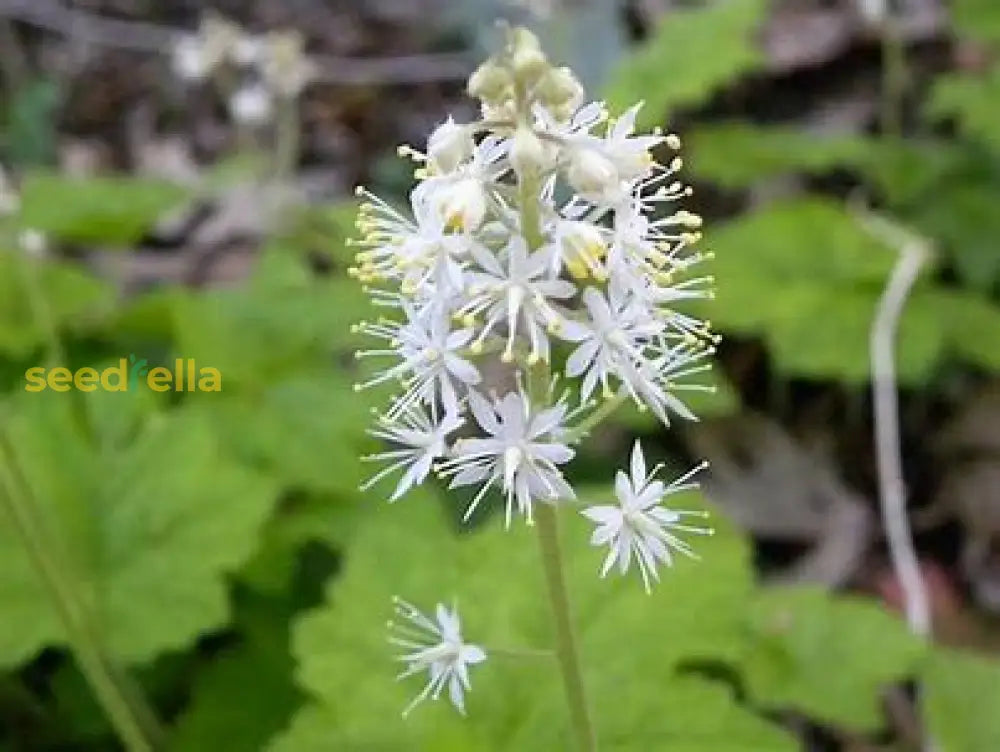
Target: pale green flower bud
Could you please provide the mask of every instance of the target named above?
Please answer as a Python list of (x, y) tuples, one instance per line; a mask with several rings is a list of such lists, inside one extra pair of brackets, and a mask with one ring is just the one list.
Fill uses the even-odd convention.
[(493, 103), (501, 101), (509, 91), (512, 83), (512, 79), (509, 71), (494, 60), (487, 60), (476, 69), (469, 78), (467, 89), (470, 95), (484, 101)]
[(584, 89), (570, 69), (566, 67), (548, 69), (539, 82), (537, 94), (541, 102), (547, 106), (560, 108), (571, 106), (574, 110), (582, 102), (584, 95)]

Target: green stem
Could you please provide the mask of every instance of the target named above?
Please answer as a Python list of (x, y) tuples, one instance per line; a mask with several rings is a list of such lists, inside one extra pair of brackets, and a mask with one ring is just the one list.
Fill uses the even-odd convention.
[(160, 732), (151, 711), (131, 693), (127, 678), (111, 662), (91, 627), (86, 608), (75, 597), (73, 585), (56, 559), (55, 548), (47, 539), (42, 527), (35, 518), (31, 504), (21, 492), (8, 463), (13, 461), (13, 455), (8, 449), (6, 437), (0, 436), (0, 506), (5, 511), (47, 590), (51, 601), (66, 632), (67, 638), (80, 669), (125, 747), (132, 752), (152, 752), (159, 747)]
[[(587, 702), (581, 664), (578, 653), (558, 531), (557, 504), (543, 502), (535, 505), (535, 517), (547, 590), (552, 611), (555, 642), (555, 654), (559, 664), (570, 713), (571, 724), (581, 752), (594, 752), (597, 748), (596, 737)], [(542, 363), (528, 371), (528, 385), (530, 397), (533, 404), (545, 404), (550, 382), (550, 370), (547, 363)]]
[(623, 388), (619, 393), (607, 399), (587, 417), (567, 432), (566, 443), (575, 443), (584, 437), (605, 419), (610, 416), (626, 401), (628, 396)]
[(46, 342), (48, 365), (52, 366), (66, 364), (66, 359), (56, 323), (52, 311), (40, 282), (38, 265), (42, 262), (28, 256), (26, 252), (19, 251), (17, 263), (22, 276), (22, 282), (31, 312), (34, 320), (41, 329)]
[(881, 31), (882, 51), (882, 74), (881, 119), (882, 135), (888, 138), (898, 138), (902, 136), (903, 124), (903, 108), (908, 80), (908, 76), (905, 45), (899, 24), (891, 5), (887, 3)]
[(543, 503), (538, 505), (536, 512), (536, 521), (546, 582), (554, 620), (556, 656), (558, 660), (569, 707), (573, 730), (580, 752), (594, 752), (597, 748), (596, 737), (588, 706), (572, 621), (568, 592), (563, 568), (556, 505)]
[(297, 99), (286, 97), (280, 97), (278, 101), (278, 108), (275, 127), (275, 175), (280, 180), (290, 180), (294, 175), (298, 164), (300, 148), (300, 123), (298, 103)]

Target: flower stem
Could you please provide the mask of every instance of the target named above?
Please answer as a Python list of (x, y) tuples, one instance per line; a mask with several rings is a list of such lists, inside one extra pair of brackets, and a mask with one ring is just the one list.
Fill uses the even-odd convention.
[(567, 443), (574, 443), (587, 436), (590, 431), (614, 413), (629, 397), (624, 387), (619, 393), (607, 399), (593, 412), (578, 424), (568, 431), (566, 439)]
[(555, 634), (555, 652), (559, 663), (570, 712), (573, 730), (580, 752), (596, 752), (597, 742), (588, 706), (573, 626), (568, 593), (562, 559), (556, 506), (542, 502), (536, 508), (536, 521), (548, 593), (552, 609)]
[(110, 661), (92, 626), (84, 604), (75, 597), (75, 588), (66, 575), (67, 567), (59, 565), (56, 547), (49, 541), (32, 508), (32, 504), (21, 491), (9, 464), (14, 456), (7, 450), (5, 438), (0, 434), (0, 496), (0, 507), (9, 519), (48, 591), (51, 601), (66, 632), (67, 638), (79, 668), (128, 752), (152, 752), (160, 747), (161, 733), (154, 716), (143, 698), (135, 693), (129, 678)]

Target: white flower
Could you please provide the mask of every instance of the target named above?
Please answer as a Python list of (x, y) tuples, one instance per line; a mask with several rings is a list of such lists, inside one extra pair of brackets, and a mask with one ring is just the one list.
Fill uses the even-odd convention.
[(355, 327), (357, 331), (387, 340), (390, 345), (388, 349), (360, 351), (356, 356), (360, 358), (376, 355), (398, 358), (399, 362), (379, 373), (370, 380), (355, 387), (359, 390), (394, 379), (404, 380), (405, 391), (386, 414), (391, 419), (415, 403), (434, 404), (439, 398), (448, 412), (456, 412), (459, 407), (459, 390), (480, 383), (480, 373), (460, 352), (469, 345), (473, 335), (473, 329), (450, 330), (448, 312), (440, 306), (431, 307), (419, 312), (405, 301), (401, 307), (407, 318), (405, 322), (381, 321), (377, 323), (363, 323)]
[(550, 230), (553, 241), (545, 248), (551, 255), (552, 272), (558, 274), (565, 265), (573, 278), (580, 280), (591, 276), (598, 282), (607, 281), (608, 273), (603, 263), (608, 251), (607, 230), (590, 222), (573, 219), (557, 218), (551, 225)]
[(397, 597), (393, 599), (396, 614), (403, 619), (403, 623), (389, 622), (389, 627), (395, 634), (389, 638), (390, 643), (407, 651), (396, 658), (407, 666), (396, 678), (400, 679), (426, 671), (428, 675), (427, 685), (403, 711), (404, 718), (421, 702), (429, 698), (436, 700), (447, 686), (450, 701), (460, 713), (465, 714), (464, 692), (471, 690), (468, 667), (484, 662), (488, 655), (479, 645), (463, 642), (460, 620), (456, 608), (449, 609), (442, 604), (437, 605), (433, 620), (419, 611), (416, 607)]
[(503, 263), (491, 254), (474, 250), (472, 255), (483, 271), (469, 273), (470, 286), (467, 301), (459, 310), (465, 316), (483, 316), (484, 322), (477, 340), (477, 348), (500, 324), (506, 331), (506, 346), (501, 358), (508, 363), (514, 358), (514, 347), (519, 333), (526, 333), (531, 350), (527, 358), (529, 365), (548, 359), (550, 348), (548, 334), (559, 334), (565, 319), (553, 302), (573, 297), (577, 288), (568, 281), (550, 278), (549, 274), (550, 264), (544, 251), (529, 253), (522, 238), (513, 235), (505, 251), (506, 258)]
[(457, 124), (450, 116), (446, 121), (437, 127), (431, 134), (428, 140), (427, 153), (427, 158), (438, 172), (445, 173), (454, 171), (460, 164), (471, 156), (475, 147), (471, 129), (464, 125)]
[(386, 476), (400, 469), (406, 468), (389, 501), (396, 501), (412, 487), (421, 484), (430, 472), (434, 460), (445, 455), (447, 448), (447, 436), (463, 424), (464, 420), (453, 412), (446, 413), (439, 423), (435, 424), (422, 408), (410, 407), (393, 420), (382, 415), (378, 427), (368, 432), (376, 437), (401, 446), (397, 448), (364, 457), (365, 461), (382, 461), (391, 460), (391, 464), (384, 468), (360, 487), (360, 491), (365, 491)]
[(650, 341), (665, 329), (665, 324), (636, 300), (625, 295), (615, 284), (609, 289), (610, 301), (595, 288), (585, 289), (582, 299), (590, 315), (590, 321), (578, 326), (584, 333), (578, 339), (580, 343), (567, 360), (566, 373), (570, 378), (585, 374), (580, 391), (582, 401), (588, 400), (599, 382), (602, 386), (605, 398), (613, 394), (608, 378), (613, 376), (626, 383), (627, 388), (634, 394), (642, 389), (638, 382), (643, 378), (642, 365), (645, 360), (645, 350)]
[(253, 126), (261, 125), (270, 119), (272, 112), (272, 104), (271, 95), (267, 88), (259, 84), (249, 84), (238, 89), (231, 97), (229, 103), (230, 114), (238, 122)]
[(552, 503), (558, 500), (575, 498), (573, 490), (564, 479), (557, 466), (569, 462), (575, 452), (559, 440), (567, 414), (566, 406), (561, 402), (550, 408), (533, 413), (528, 398), (521, 392), (511, 392), (492, 404), (473, 390), (469, 395), (469, 405), (479, 426), (488, 434), (490, 438), (466, 438), (455, 442), (452, 458), (442, 463), (439, 469), (442, 476), (451, 476), (451, 488), (484, 483), (464, 514), (467, 520), (490, 488), (499, 482), (506, 497), (505, 525), (510, 526), (515, 502), (519, 511), (532, 523), (532, 505), (539, 500)]
[(600, 201), (609, 196), (617, 195), (620, 189), (621, 181), (614, 164), (611, 160), (594, 148), (580, 147), (572, 152), (567, 171), (567, 178), (572, 186), (578, 193), (586, 198)]
[(672, 549), (692, 558), (697, 558), (689, 544), (671, 531), (677, 531), (703, 535), (712, 534), (712, 529), (684, 524), (683, 519), (690, 516), (705, 517), (706, 512), (673, 510), (659, 505), (665, 496), (697, 487), (697, 484), (686, 482), (695, 474), (706, 467), (704, 463), (667, 486), (658, 480), (652, 480), (662, 466), (657, 466), (648, 474), (640, 443), (636, 440), (631, 457), (631, 478), (621, 471), (616, 474), (615, 493), (619, 504), (588, 507), (582, 514), (598, 525), (591, 538), (592, 545), (599, 546), (608, 545), (610, 549), (602, 567), (601, 576), (605, 576), (616, 562), (622, 575), (627, 571), (634, 556), (647, 592), (651, 590), (650, 579), (659, 580), (658, 569), (660, 561), (670, 567), (673, 562)]
[[(460, 179), (437, 182), (427, 181), (419, 187), (417, 197), (427, 200), (434, 208), (448, 230), (459, 232), (473, 232), (481, 226), (486, 216), (487, 204), (487, 197), (482, 183), (474, 177), (465, 177)], [(419, 193), (421, 188), (425, 189), (423, 194)]]
[(198, 35), (186, 34), (176, 40), (172, 50), (172, 66), (176, 75), (183, 80), (197, 82), (205, 79), (210, 72), (210, 62), (207, 57), (203, 42)]
[(401, 293), (423, 299), (440, 299), (462, 290), (464, 286), (464, 264), (470, 250), (478, 241), (470, 235), (452, 232), (447, 226), (443, 216), (430, 202), (426, 193), (415, 191), (411, 198), (412, 219), (407, 218), (380, 199), (360, 189), (357, 193), (370, 199), (362, 207), (358, 225), (365, 234), (363, 240), (355, 244), (363, 249), (355, 255), (360, 266), (351, 272), (365, 282), (381, 282), (399, 280)]

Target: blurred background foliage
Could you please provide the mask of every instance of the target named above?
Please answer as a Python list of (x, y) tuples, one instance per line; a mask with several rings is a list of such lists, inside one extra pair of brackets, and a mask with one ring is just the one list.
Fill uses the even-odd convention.
[[(401, 202), (411, 178), (393, 150), (399, 140), (418, 144), (445, 114), (469, 114), (461, 79), (488, 47), (494, 17), (527, 22), (616, 109), (644, 99), (643, 123), (680, 132), (696, 209), (706, 216), (718, 293), (707, 314), (725, 335), (711, 393), (691, 398), (703, 421), (667, 434), (639, 413), (625, 411), (586, 445), (574, 479), (600, 499), (635, 434), (642, 434), (679, 468), (696, 456), (713, 461), (705, 493), (719, 528), (696, 562), (681, 561), (650, 597), (633, 580), (597, 580), (597, 553), (574, 546), (569, 568), (603, 749), (723, 752), (912, 750), (920, 741), (916, 686), (924, 725), (942, 752), (997, 752), (1000, 743), (1000, 211), (1000, 5), (992, 0), (800, 0), (463, 2), (153, 2), (109, 0), (69, 3), (0, 1), (0, 145), (20, 202), (0, 223), (0, 513), (0, 750), (115, 750), (121, 745), (94, 698), (93, 673), (110, 675), (121, 693), (160, 718), (160, 747), (175, 750), (556, 750), (566, 745), (565, 715), (552, 666), (542, 657), (499, 657), (477, 675), (468, 720), (435, 705), (398, 720), (412, 686), (397, 683), (382, 629), (394, 592), (426, 607), (450, 592), (461, 604), (468, 634), (489, 647), (546, 647), (550, 637), (531, 531), (502, 532), (490, 519), (459, 535), (459, 500), (430, 487), (389, 508), (378, 493), (359, 494), (371, 395), (350, 388), (359, 377), (349, 325), (366, 314), (363, 294), (345, 274), (354, 210), (349, 188), (360, 180)], [(272, 170), (276, 132), (233, 125), (217, 92), (174, 81), (164, 54), (173, 29), (192, 29), (209, 6), (256, 32), (296, 27), (325, 73), (301, 97), (295, 169)], [(896, 236), (871, 231), (874, 216), (934, 249), (904, 312), (898, 351), (907, 486), (935, 623), (933, 645), (909, 636), (878, 520), (869, 390), (869, 333), (876, 304), (901, 250)], [(134, 354), (160, 365), (185, 357), (223, 373), (222, 393), (25, 393), (24, 372), (33, 365), (105, 366)]]

